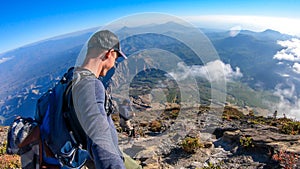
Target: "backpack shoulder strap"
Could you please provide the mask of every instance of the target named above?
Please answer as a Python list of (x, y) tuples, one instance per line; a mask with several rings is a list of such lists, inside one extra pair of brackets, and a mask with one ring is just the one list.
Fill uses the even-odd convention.
[(83, 149), (86, 149), (87, 142), (86, 141), (86, 135), (82, 127), (81, 126), (76, 114), (73, 104), (72, 93), (72, 87), (73, 87), (81, 80), (86, 77), (91, 77), (95, 75), (91, 72), (86, 70), (79, 71), (75, 71), (75, 69), (74, 68), (70, 68), (68, 72), (63, 76), (66, 78), (68, 85), (64, 94), (64, 116), (67, 127), (71, 134), (74, 143), (78, 145), (81, 145)]
[(110, 88), (107, 88), (105, 91), (105, 100), (104, 104), (107, 115), (108, 116), (115, 113), (117, 109), (116, 105), (114, 104), (113, 99), (111, 95), (111, 91)]
[[(64, 110), (64, 114), (66, 122), (68, 129), (72, 132), (74, 139), (73, 141), (78, 144), (81, 144), (85, 149), (86, 145), (86, 135), (76, 115), (76, 113), (74, 109), (72, 95), (72, 87), (73, 87), (81, 80), (86, 77), (95, 77), (95, 75), (91, 72), (87, 70), (79, 68), (75, 68), (81, 71), (76, 71), (74, 70), (76, 69), (73, 68), (69, 69), (68, 73), (64, 75), (65, 79), (67, 79), (68, 86), (64, 94)], [(111, 94), (109, 89), (105, 89), (105, 98), (104, 107), (107, 113), (107, 116), (114, 113), (116, 109), (116, 107), (113, 102), (112, 99)]]

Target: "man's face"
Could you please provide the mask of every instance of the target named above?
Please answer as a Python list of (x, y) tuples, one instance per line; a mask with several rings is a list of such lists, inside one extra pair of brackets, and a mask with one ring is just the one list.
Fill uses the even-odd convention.
[(117, 58), (118, 58), (119, 54), (118, 52), (113, 50), (111, 53), (112, 53), (112, 58), (111, 56), (112, 60), (112, 67), (110, 69), (115, 66)]
[(116, 50), (115, 52), (112, 48), (112, 50), (109, 50), (106, 54), (105, 66), (103, 68), (102, 72), (100, 72), (100, 76), (105, 76), (107, 72), (108, 71), (112, 68), (113, 68), (116, 62), (116, 60), (118, 57), (119, 54)]

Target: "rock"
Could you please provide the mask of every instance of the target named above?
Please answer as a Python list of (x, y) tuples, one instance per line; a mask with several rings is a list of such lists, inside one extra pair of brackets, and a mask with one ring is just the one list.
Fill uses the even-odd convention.
[(176, 109), (178, 109), (179, 110), (180, 108), (180, 104), (174, 103), (165, 103), (165, 109), (166, 111), (170, 111)]
[(223, 136), (223, 140), (226, 142), (233, 143), (237, 141), (239, 141), (240, 136), (241, 132), (240, 130), (235, 130), (237, 131), (228, 131), (224, 132)]
[(145, 169), (146, 168), (150, 169), (159, 168), (160, 164), (159, 163), (159, 158), (157, 154), (155, 152), (156, 146), (151, 146), (153, 147), (148, 147), (148, 149), (146, 150), (144, 150), (138, 153), (134, 158), (140, 161), (141, 161), (141, 165), (145, 167), (142, 167)]
[(144, 161), (146, 159), (154, 157), (152, 156), (157, 156), (157, 154), (155, 152), (156, 146), (151, 146), (153, 147), (149, 147), (145, 150), (143, 150), (137, 153), (134, 157), (135, 159), (139, 159), (140, 161)]
[(142, 109), (143, 110), (147, 108), (151, 108), (151, 102), (152, 98), (151, 94), (147, 94), (143, 95), (135, 96), (133, 99), (133, 106), (138, 109)]
[(143, 162), (142, 161), (142, 166), (145, 166), (142, 168), (147, 169), (155, 169), (160, 168), (159, 159), (158, 161), (158, 156), (153, 157), (149, 158), (148, 159)]
[(200, 132), (194, 129), (190, 130), (187, 134), (186, 137), (197, 138), (201, 139), (200, 138)]
[(204, 141), (206, 142), (202, 142), (205, 149), (206, 148), (212, 148), (213, 147), (213, 143), (212, 142)]
[[(173, 169), (215, 167), (219, 167), (223, 169), (238, 169), (245, 168), (249, 169), (266, 168), (281, 168), (285, 167), (272, 159), (272, 157), (281, 151), (285, 154), (286, 159), (290, 160), (300, 156), (300, 135), (288, 135), (280, 133), (278, 128), (273, 126), (261, 125), (255, 124), (249, 120), (243, 118), (229, 121), (220, 119), (220, 113), (212, 108), (199, 111), (198, 108), (195, 110), (184, 110), (176, 120), (170, 119), (163, 123), (167, 124), (166, 130), (155, 135), (145, 135), (148, 137), (129, 138), (120, 132), (119, 139), (120, 146), (123, 151), (134, 159), (140, 162), (144, 169)], [(135, 118), (133, 123), (144, 131), (148, 133), (149, 121), (156, 120), (162, 120), (158, 117), (155, 119), (157, 111), (150, 111), (142, 110)], [(193, 154), (184, 152), (180, 144), (185, 137), (200, 138), (201, 144), (202, 142), (205, 148), (200, 148)], [(2, 143), (6, 138), (8, 127), (6, 128), (0, 128), (0, 142)], [(252, 138), (248, 140), (251, 146), (247, 148), (240, 144), (240, 140), (244, 138)], [(300, 159), (292, 164), (300, 167)]]

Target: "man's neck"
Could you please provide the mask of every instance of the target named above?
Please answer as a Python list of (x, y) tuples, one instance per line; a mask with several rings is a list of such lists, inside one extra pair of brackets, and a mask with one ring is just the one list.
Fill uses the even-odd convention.
[(91, 60), (83, 65), (82, 64), (82, 68), (86, 69), (90, 71), (98, 78), (102, 69), (102, 67), (101, 62), (100, 62), (96, 60), (91, 59)]

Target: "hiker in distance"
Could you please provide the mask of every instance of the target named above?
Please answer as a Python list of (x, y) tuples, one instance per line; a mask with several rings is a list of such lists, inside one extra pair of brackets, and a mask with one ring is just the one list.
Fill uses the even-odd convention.
[[(79, 122), (87, 136), (87, 148), (90, 156), (93, 162), (92, 165), (86, 165), (90, 168), (105, 169), (125, 169), (124, 156), (118, 145), (118, 135), (110, 115), (105, 110), (105, 89), (103, 83), (97, 78), (105, 76), (110, 69), (114, 67), (116, 60), (120, 57), (126, 58), (125, 54), (121, 51), (119, 39), (115, 34), (107, 30), (101, 30), (92, 35), (87, 44), (87, 49), (83, 64), (79, 67), (76, 68), (75, 73), (86, 74), (90, 74), (93, 76), (85, 76), (72, 88), (73, 105)], [(135, 168), (140, 167), (136, 164), (137, 167), (132, 167)]]
[(120, 105), (119, 110), (120, 122), (120, 126), (121, 126), (123, 131), (127, 132), (129, 138), (130, 137), (134, 137), (135, 133), (134, 134), (134, 129), (131, 123), (131, 119), (136, 115), (134, 114), (136, 113), (132, 112), (132, 108), (129, 99), (124, 99), (122, 104)]

